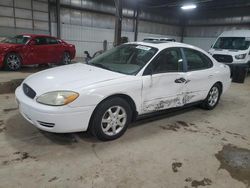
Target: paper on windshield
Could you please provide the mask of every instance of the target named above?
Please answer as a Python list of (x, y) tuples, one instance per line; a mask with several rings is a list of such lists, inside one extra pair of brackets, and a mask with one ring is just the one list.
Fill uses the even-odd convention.
[(246, 41), (250, 41), (250, 37), (246, 37), (245, 40)]
[(151, 49), (150, 47), (142, 46), (140, 45), (136, 47), (137, 49), (146, 50), (147, 51)]

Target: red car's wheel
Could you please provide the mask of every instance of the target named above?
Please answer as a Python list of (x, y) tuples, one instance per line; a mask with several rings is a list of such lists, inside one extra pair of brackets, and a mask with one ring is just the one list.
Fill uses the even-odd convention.
[(64, 65), (70, 64), (71, 62), (71, 58), (69, 53), (68, 52), (64, 52), (61, 64)]
[(22, 64), (21, 58), (18, 54), (14, 53), (10, 53), (6, 55), (4, 63), (5, 67), (5, 69), (13, 71), (19, 70), (21, 67), (21, 62)]

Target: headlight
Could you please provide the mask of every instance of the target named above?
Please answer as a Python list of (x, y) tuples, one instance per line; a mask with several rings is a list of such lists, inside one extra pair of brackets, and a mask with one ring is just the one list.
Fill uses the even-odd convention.
[(38, 102), (42, 104), (54, 106), (60, 106), (68, 104), (74, 101), (79, 95), (78, 93), (71, 91), (55, 91), (53, 92), (49, 92), (44, 94), (40, 96), (36, 99), (37, 101)]
[(239, 54), (241, 55), (236, 55), (235, 58), (238, 59), (244, 59), (246, 56), (246, 54)]

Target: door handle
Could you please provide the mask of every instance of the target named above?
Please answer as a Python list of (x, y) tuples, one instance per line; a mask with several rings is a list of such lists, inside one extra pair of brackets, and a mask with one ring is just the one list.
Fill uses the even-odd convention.
[(175, 82), (176, 83), (183, 83), (187, 81), (187, 80), (181, 77), (181, 78), (176, 79)]

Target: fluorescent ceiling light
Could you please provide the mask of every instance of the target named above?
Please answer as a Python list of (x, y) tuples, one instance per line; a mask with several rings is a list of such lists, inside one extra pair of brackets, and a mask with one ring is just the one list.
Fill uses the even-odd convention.
[(182, 11), (183, 10), (186, 10), (195, 9), (197, 6), (194, 4), (189, 4), (181, 6)]

